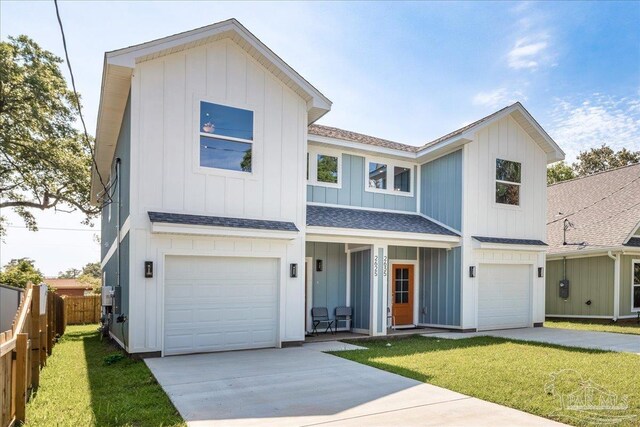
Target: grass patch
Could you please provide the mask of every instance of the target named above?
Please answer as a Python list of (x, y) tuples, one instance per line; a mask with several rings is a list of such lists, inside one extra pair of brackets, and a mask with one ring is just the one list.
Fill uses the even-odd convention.
[(566, 329), (585, 330), (592, 331), (609, 332), (627, 334), (640, 335), (640, 326), (635, 319), (632, 321), (618, 321), (616, 324), (609, 320), (590, 320), (577, 319), (569, 321), (561, 320), (547, 320), (543, 323), (545, 327)]
[(40, 388), (27, 406), (27, 426), (185, 426), (184, 422), (148, 369), (144, 362), (131, 359), (125, 356), (106, 340), (101, 341), (97, 329), (97, 325), (68, 326), (66, 332), (54, 348), (45, 368), (41, 371)]
[[(640, 357), (632, 354), (587, 350), (487, 337), (451, 340), (415, 336), (404, 340), (357, 341), (357, 345), (366, 346), (368, 350), (338, 352), (334, 355), (489, 401), (573, 425), (593, 425), (593, 418), (586, 419), (584, 412), (563, 410), (559, 396), (579, 389), (581, 385), (587, 385), (589, 380), (608, 391), (628, 398), (628, 410), (596, 411), (595, 416), (630, 417), (615, 426), (638, 426), (640, 421)], [(554, 380), (550, 375), (561, 371)]]

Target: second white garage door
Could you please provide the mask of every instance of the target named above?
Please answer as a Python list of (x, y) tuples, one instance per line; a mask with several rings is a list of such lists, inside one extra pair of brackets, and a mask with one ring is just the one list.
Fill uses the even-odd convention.
[(478, 313), (478, 330), (526, 327), (531, 326), (530, 314), (531, 308), (531, 267), (527, 265), (493, 264), (482, 264), (479, 268)]
[(164, 292), (164, 355), (274, 347), (277, 343), (278, 311), (277, 296), (279, 263), (277, 259), (263, 258), (166, 256)]

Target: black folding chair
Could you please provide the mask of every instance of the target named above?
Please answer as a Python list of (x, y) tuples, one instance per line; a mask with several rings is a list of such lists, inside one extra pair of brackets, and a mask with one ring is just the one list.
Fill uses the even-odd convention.
[(334, 320), (329, 318), (328, 311), (327, 307), (313, 307), (311, 310), (313, 328), (312, 333), (317, 334), (317, 327), (323, 323), (327, 325), (325, 332), (326, 334), (329, 330), (334, 335), (334, 329), (333, 331), (334, 324)]

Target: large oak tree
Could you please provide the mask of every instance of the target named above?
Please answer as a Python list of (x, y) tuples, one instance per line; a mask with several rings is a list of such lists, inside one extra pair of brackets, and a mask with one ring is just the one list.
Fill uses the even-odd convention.
[[(61, 59), (42, 48), (27, 36), (22, 35), (15, 38), (9, 37), (7, 42), (0, 42), (0, 208), (11, 208), (22, 218), (29, 229), (38, 230), (32, 209), (56, 209), (79, 210), (86, 215), (83, 223), (87, 224), (100, 210), (90, 205), (90, 171), (92, 160), (88, 143), (74, 127), (78, 107), (72, 92), (68, 88), (60, 69)], [(0, 214), (0, 237), (4, 231), (4, 219)]]

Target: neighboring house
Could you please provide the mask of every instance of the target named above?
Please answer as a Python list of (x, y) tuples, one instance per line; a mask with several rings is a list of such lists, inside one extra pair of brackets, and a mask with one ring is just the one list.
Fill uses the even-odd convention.
[[(635, 164), (551, 185), (548, 189), (548, 242), (550, 246), (547, 256), (546, 291), (546, 314), (550, 317), (595, 318), (618, 319), (637, 317), (640, 310), (640, 164)], [(560, 280), (568, 280), (568, 295), (560, 293)]]
[(52, 278), (48, 278), (43, 281), (48, 287), (53, 288), (58, 295), (65, 296), (82, 296), (90, 294), (93, 292), (93, 286), (85, 283), (80, 282), (76, 279), (66, 279)]
[(311, 327), (310, 307), (327, 307), (332, 317), (336, 306), (353, 307), (352, 330), (372, 335), (386, 335), (389, 327), (433, 326), (467, 331), (540, 325), (544, 320), (544, 281), (537, 273), (545, 264), (546, 165), (564, 158), (564, 154), (519, 102), (422, 146), (411, 146), (312, 123), (330, 111), (331, 102), (240, 24), (231, 20), (105, 54), (96, 143), (97, 170), (93, 170), (92, 201), (103, 204), (102, 245), (103, 284), (114, 287), (111, 334), (131, 353), (171, 354), (281, 346), (302, 342)]

